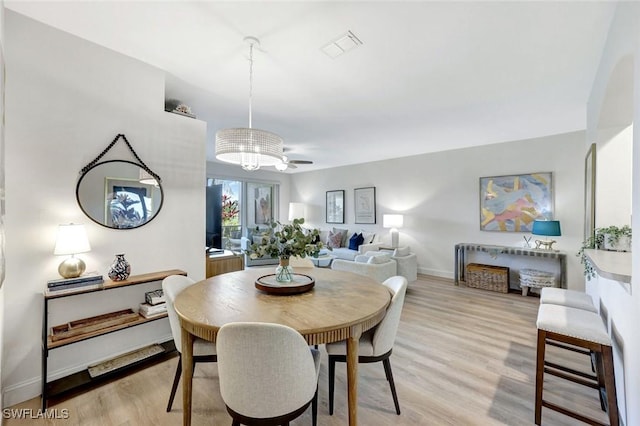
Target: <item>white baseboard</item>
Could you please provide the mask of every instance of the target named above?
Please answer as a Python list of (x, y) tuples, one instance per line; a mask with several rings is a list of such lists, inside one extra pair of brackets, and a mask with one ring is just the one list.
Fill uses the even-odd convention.
[(426, 275), (429, 275), (443, 278), (454, 279), (454, 275), (453, 272), (444, 270), (438, 270), (420, 267), (418, 269), (418, 273)]

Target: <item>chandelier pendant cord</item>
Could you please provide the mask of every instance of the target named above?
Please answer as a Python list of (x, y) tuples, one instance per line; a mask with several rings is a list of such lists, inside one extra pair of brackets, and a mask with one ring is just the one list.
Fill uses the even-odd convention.
[(252, 86), (253, 64), (253, 50), (254, 42), (250, 43), (249, 56), (249, 64), (250, 62), (249, 71), (249, 128), (252, 128)]

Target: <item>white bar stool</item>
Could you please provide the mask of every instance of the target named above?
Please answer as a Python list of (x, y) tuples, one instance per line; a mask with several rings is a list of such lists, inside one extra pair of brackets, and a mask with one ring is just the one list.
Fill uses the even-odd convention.
[[(542, 407), (546, 407), (586, 423), (598, 425), (603, 424), (598, 421), (543, 399), (544, 374), (547, 373), (586, 386), (599, 390), (603, 387), (606, 393), (606, 399), (600, 401), (606, 404), (604, 408), (608, 411), (610, 426), (618, 426), (619, 422), (611, 341), (599, 315), (593, 312), (554, 304), (541, 304), (538, 311), (537, 324), (538, 333), (537, 344), (536, 379), (535, 414), (535, 425), (541, 425)], [(596, 377), (545, 360), (546, 343), (558, 342), (562, 344), (574, 346), (596, 354)]]
[(551, 304), (565, 306), (597, 313), (598, 311), (594, 305), (591, 296), (583, 292), (572, 290), (550, 287), (541, 288), (540, 299), (540, 304)]

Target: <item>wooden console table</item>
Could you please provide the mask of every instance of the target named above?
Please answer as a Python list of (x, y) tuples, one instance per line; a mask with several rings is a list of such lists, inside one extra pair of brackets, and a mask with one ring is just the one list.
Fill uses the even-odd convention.
[(561, 251), (550, 250), (532, 249), (516, 247), (470, 243), (460, 243), (455, 245), (454, 252), (455, 261), (454, 268), (454, 275), (455, 285), (459, 285), (460, 281), (465, 281), (465, 265), (466, 267), (465, 255), (467, 251), (485, 252), (495, 259), (501, 255), (518, 256), (528, 256), (553, 260), (559, 262), (560, 268), (560, 288), (567, 288), (567, 276), (566, 253)]
[(224, 250), (224, 253), (214, 254), (208, 254), (206, 260), (206, 278), (207, 278), (229, 272), (239, 271), (244, 269), (244, 256), (240, 254), (236, 254), (228, 250)]
[[(54, 291), (44, 290), (44, 308), (42, 324), (42, 411), (46, 410), (49, 399), (69, 392), (80, 387), (102, 382), (145, 365), (164, 360), (175, 354), (175, 347), (173, 341), (159, 342), (164, 351), (143, 360), (120, 368), (108, 373), (92, 378), (87, 369), (72, 374), (52, 381), (48, 381), (48, 362), (49, 352), (55, 349), (120, 331), (133, 327), (149, 323), (167, 317), (167, 313), (148, 318), (140, 315), (136, 320), (103, 328), (82, 334), (53, 341), (48, 321), (51, 310), (51, 304), (57, 300), (86, 294), (119, 289), (132, 286), (155, 283), (159, 286), (164, 278), (171, 275), (188, 275), (184, 271), (175, 269), (132, 276), (123, 281), (114, 281), (108, 280), (99, 284), (67, 290)], [(138, 303), (136, 301), (122, 300), (123, 307)], [(100, 312), (100, 294), (97, 294), (96, 302), (96, 310)], [(141, 289), (139, 302), (144, 302), (144, 291)]]

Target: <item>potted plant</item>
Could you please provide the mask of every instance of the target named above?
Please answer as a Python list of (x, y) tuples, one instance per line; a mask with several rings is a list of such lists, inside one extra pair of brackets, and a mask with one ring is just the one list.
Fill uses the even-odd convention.
[(324, 248), (324, 244), (319, 240), (319, 229), (306, 230), (301, 226), (304, 222), (304, 218), (298, 218), (293, 220), (291, 224), (282, 224), (277, 221), (271, 221), (270, 225), (271, 233), (262, 237), (262, 242), (252, 244), (246, 251), (251, 259), (260, 258), (264, 256), (279, 257), (279, 265), (276, 271), (276, 281), (287, 282), (292, 281), (291, 268), (289, 265), (289, 258), (292, 256), (298, 256), (302, 258), (309, 256), (317, 256), (320, 250)]
[(621, 227), (613, 226), (595, 229), (594, 234), (588, 238), (583, 242), (577, 255), (584, 266), (584, 274), (589, 280), (595, 276), (595, 271), (584, 252), (585, 249), (600, 249), (618, 251), (630, 251), (632, 234), (631, 226), (625, 225)]

